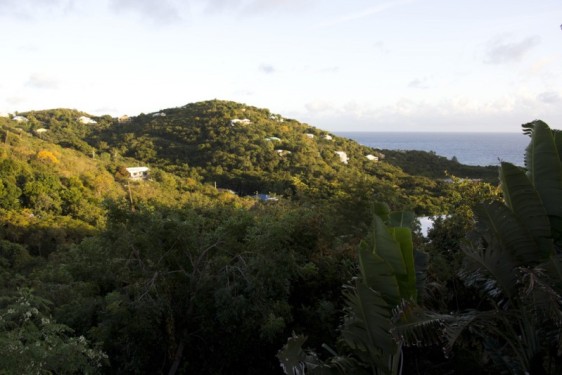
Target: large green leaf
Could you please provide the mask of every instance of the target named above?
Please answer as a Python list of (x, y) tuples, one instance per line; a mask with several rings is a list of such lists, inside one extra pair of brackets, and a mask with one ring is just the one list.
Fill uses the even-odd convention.
[(345, 341), (365, 363), (369, 363), (373, 369), (383, 370), (387, 374), (390, 370), (390, 359), (398, 353), (398, 346), (390, 334), (391, 324), (391, 318), (390, 307), (381, 294), (368, 287), (364, 283), (358, 282), (353, 290), (345, 293), (348, 304), (350, 310), (345, 319), (342, 331), (342, 336)]
[(545, 209), (538, 194), (524, 172), (519, 168), (509, 163), (501, 163), (500, 175), (500, 179), (505, 201), (508, 207), (510, 207), (521, 224), (525, 226), (531, 235), (539, 245), (540, 251), (540, 259), (546, 259), (553, 251), (552, 245), (550, 240), (551, 234), (550, 223)]
[(504, 254), (511, 257), (516, 261), (515, 266), (527, 266), (540, 263), (544, 258), (542, 257), (537, 244), (525, 226), (520, 222), (512, 211), (506, 206), (498, 202), (492, 202), (487, 205), (480, 205), (475, 208), (475, 212), (479, 220), (486, 225), (489, 236), (490, 248), (494, 246), (499, 247)]
[(374, 252), (380, 256), (384, 261), (388, 263), (396, 275), (405, 275), (407, 272), (406, 267), (399, 244), (393, 237), (383, 222), (379, 217), (375, 216), (374, 221)]
[(562, 162), (562, 131), (558, 130), (551, 129), (554, 137), (555, 146), (556, 146), (558, 153), (559, 160)]
[(560, 160), (553, 134), (548, 125), (538, 119), (532, 123), (533, 128), (531, 141), (526, 150), (525, 161), (528, 170), (527, 173), (533, 185), (536, 189), (543, 203), (548, 215), (553, 216), (562, 217), (562, 169)]
[(362, 243), (359, 249), (359, 270), (364, 284), (369, 287), (379, 292), (389, 304), (393, 306), (396, 305), (400, 302), (401, 297), (399, 285), (393, 270), (385, 260), (366, 246), (366, 243)]
[(395, 227), (390, 229), (391, 234), (399, 246), (406, 270), (406, 273), (402, 275), (397, 275), (398, 283), (399, 284), (401, 297), (407, 299), (417, 299), (416, 274), (414, 258), (414, 251), (413, 247), (412, 234), (410, 229), (405, 227)]
[(526, 230), (518, 222), (511, 211), (501, 203), (496, 202), (485, 206), (476, 206), (475, 211), (480, 223), (487, 227), (487, 231), (483, 235), (488, 245), (485, 249), (479, 248), (465, 249), (466, 255), (476, 263), (467, 263), (467, 268), (461, 275), (465, 283), (479, 287), (495, 300), (504, 297), (512, 298), (516, 292), (516, 279), (514, 271), (515, 267), (526, 264), (520, 257), (535, 259), (538, 253), (537, 246), (530, 236), (525, 234)]
[(390, 214), (389, 219), (389, 227), (407, 227), (412, 229), (417, 220), (416, 216), (413, 212), (409, 211), (395, 211)]

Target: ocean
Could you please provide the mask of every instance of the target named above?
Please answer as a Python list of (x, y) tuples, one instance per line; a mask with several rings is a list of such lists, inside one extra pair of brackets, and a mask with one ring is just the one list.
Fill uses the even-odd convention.
[(521, 133), (486, 133), (468, 132), (464, 133), (402, 132), (335, 132), (336, 135), (354, 140), (363, 145), (379, 149), (400, 150), (410, 150), (433, 151), (437, 154), (450, 159), (456, 157), (461, 164), (482, 166), (493, 165), (499, 165), (500, 161), (510, 162), (523, 167), (525, 150), (530, 141), (529, 137)]

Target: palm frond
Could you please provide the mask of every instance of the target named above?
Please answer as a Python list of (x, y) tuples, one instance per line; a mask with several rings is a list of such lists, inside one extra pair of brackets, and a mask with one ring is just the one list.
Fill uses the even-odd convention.
[(370, 363), (372, 366), (380, 368), (389, 368), (386, 359), (388, 355), (397, 351), (397, 345), (390, 335), (391, 323), (391, 315), (389, 306), (380, 294), (360, 282), (358, 282), (355, 288), (344, 293), (346, 299), (348, 303), (349, 310), (344, 320), (342, 331), (342, 336), (344, 340), (357, 354), (365, 363)]
[(393, 317), (394, 325), (392, 333), (396, 341), (406, 346), (424, 346), (441, 345), (445, 341), (444, 336), (444, 320), (443, 316), (423, 308), (411, 301), (403, 300), (393, 311)]
[(522, 261), (535, 263), (547, 259), (554, 251), (551, 235), (551, 228), (549, 219), (547, 213), (537, 192), (523, 171), (519, 168), (509, 163), (501, 163), (500, 176), (501, 186), (503, 191), (504, 199), (507, 205), (514, 213), (520, 224), (525, 226), (536, 243), (539, 253), (534, 259), (522, 259)]
[(552, 132), (547, 124), (539, 120), (533, 122), (533, 128), (531, 141), (526, 150), (525, 158), (525, 162), (527, 169), (527, 173), (531, 182), (536, 189), (540, 197), (549, 216), (553, 216), (562, 217), (562, 167), (558, 152)]
[(506, 206), (498, 202), (492, 202), (486, 205), (480, 205), (475, 208), (475, 212), (478, 219), (481, 223), (486, 225), (487, 229), (483, 234), (490, 247), (495, 247), (499, 250), (503, 250), (504, 256), (511, 256), (517, 265), (538, 264), (543, 260), (537, 244), (525, 226), (521, 223), (510, 209)]

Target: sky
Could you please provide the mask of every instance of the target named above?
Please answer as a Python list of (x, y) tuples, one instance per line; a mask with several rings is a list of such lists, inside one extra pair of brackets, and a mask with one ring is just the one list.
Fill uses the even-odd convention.
[(0, 114), (55, 108), (73, 108), (95, 115), (132, 116), (210, 99), (230, 100), (262, 108), (330, 131), (476, 131), (519, 132), (521, 124), (540, 118), (554, 128), (562, 128), (562, 2), (557, 0), (183, 0), (0, 0), (0, 43), (2, 47), (0, 77)]

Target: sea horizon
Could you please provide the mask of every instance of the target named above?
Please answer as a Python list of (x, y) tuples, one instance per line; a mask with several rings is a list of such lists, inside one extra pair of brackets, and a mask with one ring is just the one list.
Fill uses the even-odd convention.
[(503, 161), (512, 163), (519, 166), (524, 166), (524, 154), (530, 138), (521, 132), (448, 132), (418, 131), (414, 132), (394, 131), (389, 132), (373, 131), (347, 131), (345, 132), (334, 132), (336, 135), (354, 140), (363, 145), (377, 149), (398, 150), (408, 151), (413, 150), (432, 152), (449, 159), (456, 158), (461, 164), (486, 166), (491, 165), (498, 165)]

